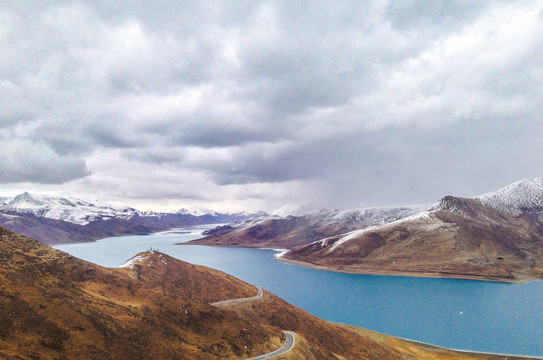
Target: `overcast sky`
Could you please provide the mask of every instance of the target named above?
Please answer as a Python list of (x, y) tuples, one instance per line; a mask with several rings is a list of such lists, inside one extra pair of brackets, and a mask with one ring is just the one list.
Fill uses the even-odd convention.
[(286, 205), (337, 208), (428, 203), (447, 195), (470, 196), (494, 190), (517, 180), (543, 175), (543, 2), (539, 1), (239, 1), (34, 1), (0, 1), (0, 196), (14, 195), (22, 191), (70, 195), (157, 210), (202, 206), (218, 209), (273, 209)]

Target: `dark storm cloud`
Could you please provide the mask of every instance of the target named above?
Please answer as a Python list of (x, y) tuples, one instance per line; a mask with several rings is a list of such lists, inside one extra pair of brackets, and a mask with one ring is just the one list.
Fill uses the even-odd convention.
[(272, 146), (249, 146), (234, 150), (231, 159), (211, 158), (199, 158), (186, 162), (186, 166), (201, 166), (209, 171), (213, 171), (216, 181), (221, 184), (284, 182), (290, 180), (313, 182), (316, 186), (314, 202), (331, 207), (340, 203), (350, 207), (365, 205), (392, 205), (400, 203), (430, 203), (448, 194), (460, 196), (473, 196), (526, 177), (534, 176), (534, 159), (543, 153), (543, 147), (536, 140), (543, 132), (543, 127), (538, 120), (520, 120), (516, 121), (494, 119), (488, 123), (466, 120), (443, 126), (412, 126), (405, 128), (386, 128), (376, 131), (364, 131), (346, 135), (333, 140), (315, 140)]
[(477, 193), (521, 178), (539, 175), (542, 129), (540, 118), (543, 87), (543, 24), (540, 2), (404, 1), (336, 1), (332, 2), (252, 1), (220, 2), (212, 1), (0, 1), (0, 146), (10, 150), (2, 153), (0, 182), (72, 183), (75, 191), (94, 191), (101, 184), (110, 184), (116, 193), (140, 193), (144, 198), (163, 197), (180, 197), (210, 201), (210, 193), (221, 194), (223, 201), (258, 200), (260, 204), (287, 202), (291, 196), (330, 206), (430, 201), (449, 192), (460, 195)]

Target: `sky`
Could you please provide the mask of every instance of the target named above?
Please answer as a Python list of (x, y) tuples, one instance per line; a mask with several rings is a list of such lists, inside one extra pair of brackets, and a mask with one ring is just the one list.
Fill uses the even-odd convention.
[(0, 196), (12, 196), (23, 191), (68, 195), (155, 210), (202, 207), (220, 210), (272, 210), (286, 206), (299, 209), (360, 207), (432, 203), (447, 195), (472, 196), (491, 191), (521, 179), (543, 176), (543, 1), (413, 1), (141, 1), (135, 0), (97, 1), (0, 0)]

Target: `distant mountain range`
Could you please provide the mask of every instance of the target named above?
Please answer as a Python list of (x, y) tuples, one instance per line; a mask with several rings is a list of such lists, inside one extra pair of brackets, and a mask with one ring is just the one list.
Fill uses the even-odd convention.
[(323, 210), (299, 216), (274, 217), (268, 216), (250, 220), (234, 226), (224, 226), (207, 231), (208, 237), (191, 242), (198, 244), (282, 248), (290, 249), (280, 259), (323, 269), (353, 273), (397, 274), (454, 277), (516, 282), (543, 278), (543, 177), (517, 182), (497, 191), (470, 198), (447, 196), (435, 204), (403, 207), (379, 208), (333, 211)]
[(70, 197), (56, 197), (29, 193), (25, 192), (12, 198), (0, 197), (0, 225), (4, 226), (19, 233), (49, 244), (84, 241), (90, 241), (104, 237), (135, 234), (146, 234), (175, 227), (211, 223), (228, 223), (242, 221), (257, 216), (262, 216), (263, 212), (253, 214), (246, 212), (222, 213), (209, 210), (199, 209), (192, 210), (182, 209), (172, 213), (145, 211), (139, 211), (130, 207), (118, 207), (97, 204)]

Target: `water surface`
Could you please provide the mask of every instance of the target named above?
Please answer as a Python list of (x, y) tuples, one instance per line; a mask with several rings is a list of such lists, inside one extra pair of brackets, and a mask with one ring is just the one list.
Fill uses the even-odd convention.
[(117, 267), (139, 252), (153, 248), (185, 261), (221, 270), (250, 283), (257, 284), (295, 305), (326, 320), (359, 326), (392, 335), (456, 349), (512, 354), (543, 356), (543, 281), (537, 281), (526, 284), (508, 284), (455, 279), (440, 279), (393, 276), (357, 275), (321, 271), (283, 263), (275, 260), (276, 251), (272, 250), (186, 245), (173, 245), (200, 237), (201, 231), (210, 227), (203, 225), (144, 236), (131, 236), (108, 238), (90, 243), (59, 245), (55, 247), (78, 257), (103, 266)]

